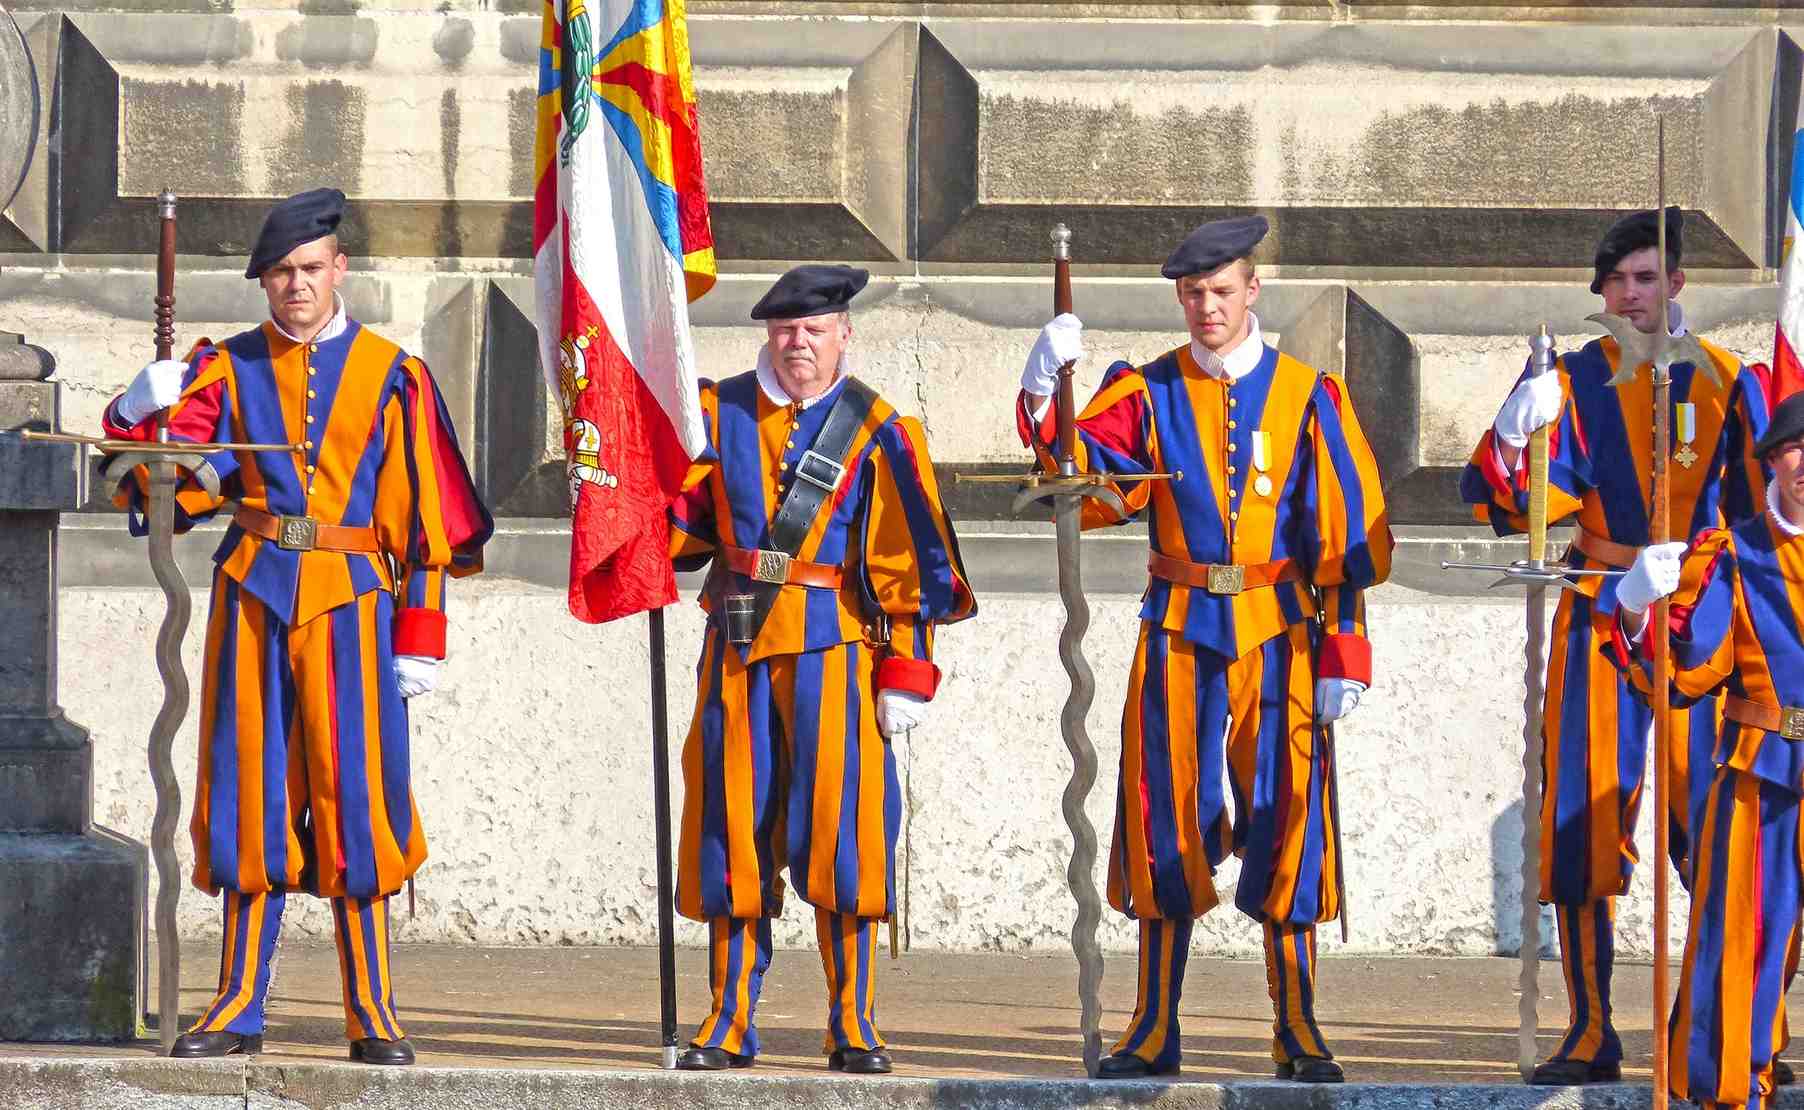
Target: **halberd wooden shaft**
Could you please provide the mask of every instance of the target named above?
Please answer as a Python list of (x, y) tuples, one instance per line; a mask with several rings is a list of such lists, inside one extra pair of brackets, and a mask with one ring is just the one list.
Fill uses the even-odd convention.
[[(1074, 380), (1075, 360), (1060, 366), (1055, 406), (1056, 432), (1059, 473), (1069, 477), (1077, 472), (1075, 457), (1077, 437)], [(1055, 315), (1069, 314), (1074, 310), (1070, 276), (1069, 229), (1059, 223), (1051, 234), (1054, 244), (1054, 271), (1053, 306)]]
[[(1668, 828), (1672, 726), (1669, 606), (1664, 598), (1652, 605), (1652, 641), (1655, 784), (1654, 919), (1652, 996), (1653, 1110), (1667, 1110), (1669, 1097), (1668, 984), (1669, 855)], [(1671, 363), (1656, 359), (1652, 371), (1654, 423), (1650, 544), (1664, 544), (1671, 540), (1671, 485), (1669, 459), (1671, 440)], [(1664, 181), (1664, 116), (1656, 117), (1657, 154), (1657, 247), (1659, 272), (1657, 338), (1664, 342), (1669, 334), (1667, 244)]]

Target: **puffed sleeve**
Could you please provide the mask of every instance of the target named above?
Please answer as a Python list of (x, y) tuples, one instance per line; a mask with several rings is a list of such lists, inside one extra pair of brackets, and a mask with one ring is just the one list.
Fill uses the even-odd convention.
[(862, 588), (867, 609), (886, 615), (890, 630), (889, 652), (878, 665), (877, 688), (900, 690), (931, 698), (938, 684), (939, 671), (932, 661), (934, 626), (963, 620), (977, 612), (975, 600), (962, 562), (953, 523), (942, 502), (920, 423), (912, 418), (894, 418), (879, 428), (862, 474), (864, 510), (859, 532), (862, 549)]

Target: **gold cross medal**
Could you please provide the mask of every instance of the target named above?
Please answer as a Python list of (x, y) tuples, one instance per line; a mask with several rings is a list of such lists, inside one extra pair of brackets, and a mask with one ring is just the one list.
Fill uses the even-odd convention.
[(1266, 471), (1270, 465), (1269, 453), (1270, 437), (1269, 433), (1264, 431), (1255, 431), (1252, 435), (1252, 460), (1256, 475), (1253, 482), (1254, 491), (1261, 497), (1269, 497), (1273, 490), (1273, 483)]
[(1693, 449), (1692, 444), (1696, 436), (1696, 403), (1684, 402), (1675, 405), (1676, 420), (1675, 437), (1681, 446), (1671, 457), (1682, 466), (1689, 469), (1697, 462), (1699, 457)]

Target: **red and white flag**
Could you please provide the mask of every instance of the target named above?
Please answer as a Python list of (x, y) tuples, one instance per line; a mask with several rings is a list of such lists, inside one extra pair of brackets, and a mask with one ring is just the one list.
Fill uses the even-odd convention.
[(1794, 138), (1794, 153), (1782, 249), (1779, 305), (1772, 370), (1773, 400), (1775, 404), (1804, 387), (1804, 365), (1799, 358), (1799, 343), (1804, 343), (1804, 258), (1797, 249), (1804, 237), (1804, 130), (1800, 130)]
[(716, 270), (704, 182), (683, 0), (546, 0), (543, 14), (535, 158), (536, 178), (534, 233), (536, 310), (541, 363), (554, 395), (561, 398), (573, 519), (568, 608), (580, 620), (597, 624), (676, 601), (665, 514), (692, 459), (706, 448), (688, 306), (714, 285)]

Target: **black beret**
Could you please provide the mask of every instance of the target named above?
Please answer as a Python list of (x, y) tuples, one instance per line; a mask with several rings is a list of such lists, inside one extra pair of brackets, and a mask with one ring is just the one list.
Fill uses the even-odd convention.
[(1763, 458), (1773, 450), (1795, 439), (1804, 438), (1804, 390), (1792, 394), (1778, 405), (1774, 410), (1767, 430), (1755, 445), (1756, 456)]
[[(1601, 293), (1603, 281), (1625, 257), (1642, 249), (1657, 246), (1659, 229), (1654, 210), (1643, 210), (1631, 213), (1617, 220), (1604, 235), (1598, 246), (1594, 261), (1594, 278), (1589, 289), (1593, 294)], [(1683, 215), (1679, 206), (1668, 206), (1666, 210), (1666, 237), (1669, 256), (1676, 261), (1682, 256)]]
[(1211, 221), (1195, 229), (1173, 251), (1161, 269), (1162, 277), (1174, 280), (1190, 275), (1210, 273), (1227, 263), (1248, 256), (1270, 229), (1266, 217), (1256, 215)]
[(809, 264), (796, 267), (781, 276), (751, 310), (750, 316), (752, 320), (791, 319), (847, 311), (854, 296), (866, 286), (870, 276), (868, 271), (850, 266)]
[(334, 233), (342, 220), (346, 198), (342, 192), (333, 188), (319, 188), (291, 196), (273, 206), (268, 213), (248, 263), (245, 277), (255, 279), (297, 247)]

